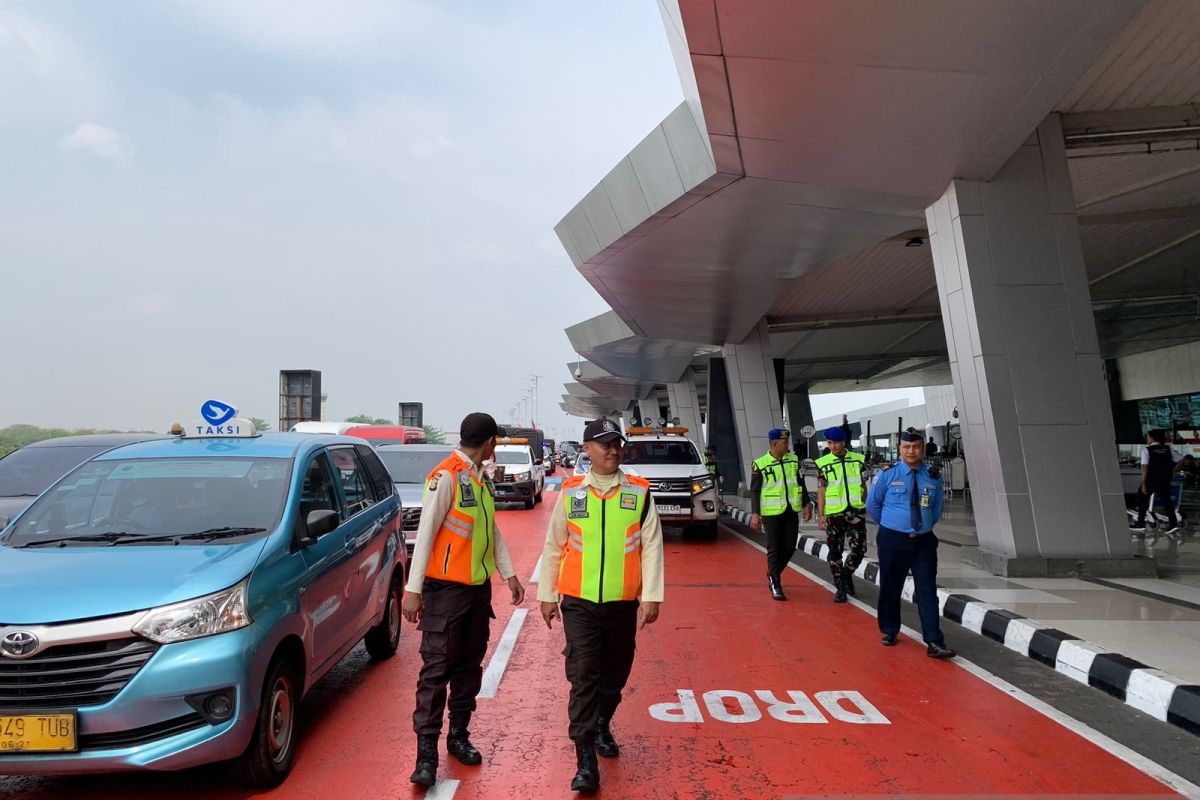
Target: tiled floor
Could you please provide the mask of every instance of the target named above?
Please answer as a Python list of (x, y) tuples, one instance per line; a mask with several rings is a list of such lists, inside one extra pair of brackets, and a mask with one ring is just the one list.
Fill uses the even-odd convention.
[[(1200, 540), (1189, 538), (1181, 545), (1162, 539), (1152, 548), (1139, 544), (1141, 554), (1157, 558), (1161, 578), (1107, 580), (1101, 583), (1073, 578), (1005, 579), (959, 562), (960, 546), (976, 544), (969, 505), (957, 498), (950, 502), (938, 533), (944, 544), (939, 549), (939, 585), (1060, 629), (1190, 681), (1200, 683)], [(813, 525), (803, 526), (810, 535), (820, 534)], [(877, 557), (872, 543), (869, 557)]]

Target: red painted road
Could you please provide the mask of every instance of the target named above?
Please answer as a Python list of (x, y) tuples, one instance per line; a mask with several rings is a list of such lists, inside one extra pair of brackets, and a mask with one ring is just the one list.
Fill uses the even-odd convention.
[[(668, 591), (660, 621), (641, 632), (637, 662), (614, 728), (624, 750), (619, 760), (602, 760), (602, 797), (684, 798), (939, 794), (1171, 796), (1169, 788), (951, 663), (932, 661), (908, 638), (889, 651), (879, 646), (875, 618), (852, 606), (833, 606), (827, 590), (794, 573), (786, 575), (789, 603), (772, 602), (765, 588), (763, 554), (725, 532), (716, 544), (667, 540)], [(309, 695), (295, 772), (280, 790), (257, 795), (232, 785), (218, 767), (164, 775), (116, 775), (68, 779), (0, 778), (0, 798), (230, 798), (420, 798), (408, 780), (416, 749), (410, 726), (417, 661), (417, 633), (408, 626), (396, 659), (374, 666), (357, 649)], [(459, 798), (568, 797), (574, 750), (566, 737), (566, 681), (563, 673), (561, 628), (545, 629), (530, 586), (529, 611), (496, 698), (480, 701), (472, 736), (487, 758), (480, 768), (442, 762), (440, 778), (459, 781), (452, 796)], [(548, 492), (546, 504), (533, 511), (502, 511), (500, 521), (522, 581), (528, 581), (540, 554), (546, 516), (555, 496)], [(496, 585), (493, 649), (514, 610)], [(681, 721), (680, 690), (695, 697), (688, 721)], [(857, 693), (839, 701), (832, 692)], [(774, 700), (794, 705), (773, 710)]]

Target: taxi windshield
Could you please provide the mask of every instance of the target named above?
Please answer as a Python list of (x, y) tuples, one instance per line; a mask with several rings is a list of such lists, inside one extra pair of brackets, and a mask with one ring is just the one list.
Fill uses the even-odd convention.
[(625, 446), (622, 463), (627, 464), (697, 465), (701, 463), (695, 448), (688, 440), (679, 441), (631, 441)]
[(503, 450), (497, 449), (494, 458), (496, 463), (502, 465), (526, 465), (530, 463), (531, 459), (528, 450)]
[(84, 464), (26, 510), (4, 543), (17, 547), (63, 539), (62, 544), (117, 543), (136, 542), (138, 538), (181, 536), (215, 539), (259, 535), (276, 527), (281, 517), (291, 474), (291, 459), (204, 457), (192, 458), (101, 460)]
[(394, 483), (412, 484), (423, 483), (431, 473), (448, 455), (450, 451), (418, 451), (394, 450), (380, 450), (376, 453), (384, 463), (391, 476)]

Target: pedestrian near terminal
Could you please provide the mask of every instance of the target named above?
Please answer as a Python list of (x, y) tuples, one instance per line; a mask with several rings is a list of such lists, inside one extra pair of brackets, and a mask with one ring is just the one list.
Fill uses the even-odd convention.
[(1174, 474), (1182, 465), (1182, 456), (1167, 442), (1166, 431), (1159, 429), (1152, 429), (1147, 435), (1146, 440), (1147, 444), (1141, 455), (1141, 482), (1139, 487), (1137, 523), (1130, 528), (1135, 531), (1146, 531), (1146, 515), (1150, 510), (1152, 497), (1156, 498), (1165, 506), (1168, 520), (1166, 535), (1170, 536), (1180, 531), (1174, 503), (1172, 499), (1172, 483)]
[(751, 495), (752, 513), (750, 525), (753, 529), (764, 529), (767, 539), (767, 563), (768, 587), (773, 599), (780, 601), (787, 600), (782, 588), (781, 577), (797, 546), (800, 516), (802, 512), (806, 522), (812, 518), (809, 496), (801, 475), (799, 458), (789, 447), (790, 433), (787, 429), (775, 428), (768, 432), (769, 448), (767, 453), (754, 461), (751, 470)]
[(544, 547), (538, 590), (541, 612), (548, 628), (560, 614), (566, 636), (565, 669), (571, 687), (568, 707), (569, 735), (575, 744), (578, 767), (570, 788), (583, 794), (597, 791), (600, 782), (597, 756), (618, 757), (619, 747), (610, 726), (633, 665), (637, 629), (656, 621), (664, 591), (662, 530), (646, 479), (624, 473), (620, 468), (624, 438), (614, 421), (603, 418), (586, 423), (582, 446), (592, 461), (589, 473), (564, 480), (559, 502), (551, 516)]
[(402, 614), (422, 632), (420, 651), (423, 663), (418, 678), (413, 723), (418, 739), (416, 766), (410, 782), (428, 787), (435, 784), (438, 764), (438, 741), (447, 704), (450, 711), (447, 752), (465, 765), (480, 765), (482, 756), (469, 740), (469, 723), (482, 682), (482, 662), (487, 648), (491, 617), (491, 575), (497, 572), (509, 585), (513, 606), (524, 602), (524, 589), (517, 577), (496, 523), (494, 490), (482, 466), (495, 453), (496, 437), (505, 435), (490, 415), (478, 412), (467, 415), (460, 425), (460, 445), (428, 475), (421, 516), (402, 605)]
[(867, 511), (879, 525), (877, 540), (879, 559), (880, 589), (878, 620), (884, 646), (895, 646), (901, 625), (900, 603), (906, 578), (911, 571), (915, 586), (915, 596), (928, 656), (935, 658), (951, 658), (956, 654), (945, 645), (939, 622), (939, 605), (936, 588), (937, 554), (938, 540), (933, 530), (942, 515), (943, 491), (940, 473), (924, 463), (924, 444), (922, 435), (911, 428), (900, 435), (900, 461), (876, 475), (868, 495)]
[(866, 555), (866, 509), (865, 458), (862, 454), (847, 450), (845, 431), (840, 427), (832, 427), (823, 432), (830, 452), (816, 461), (818, 472), (818, 524), (826, 531), (829, 563), (835, 586), (834, 602), (845, 603), (855, 592), (852, 575)]

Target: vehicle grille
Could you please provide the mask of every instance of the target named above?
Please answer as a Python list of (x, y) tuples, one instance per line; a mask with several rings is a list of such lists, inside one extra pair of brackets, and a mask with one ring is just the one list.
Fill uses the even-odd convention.
[(157, 724), (136, 729), (110, 733), (94, 734), (81, 733), (79, 737), (80, 748), (84, 750), (95, 749), (110, 749), (140, 745), (203, 727), (208, 724), (200, 714), (194, 713)]
[(648, 479), (650, 483), (650, 489), (653, 494), (676, 493), (691, 494), (693, 482), (692, 478), (671, 478), (669, 479)]
[(422, 509), (420, 506), (415, 508), (405, 508), (403, 511), (403, 531), (416, 531), (419, 526)]
[(28, 659), (18, 660), (0, 658), (0, 709), (32, 709), (52, 707), (78, 707), (99, 705), (109, 701), (128, 683), (156, 652), (158, 645), (145, 639), (130, 638), (56, 646)]

